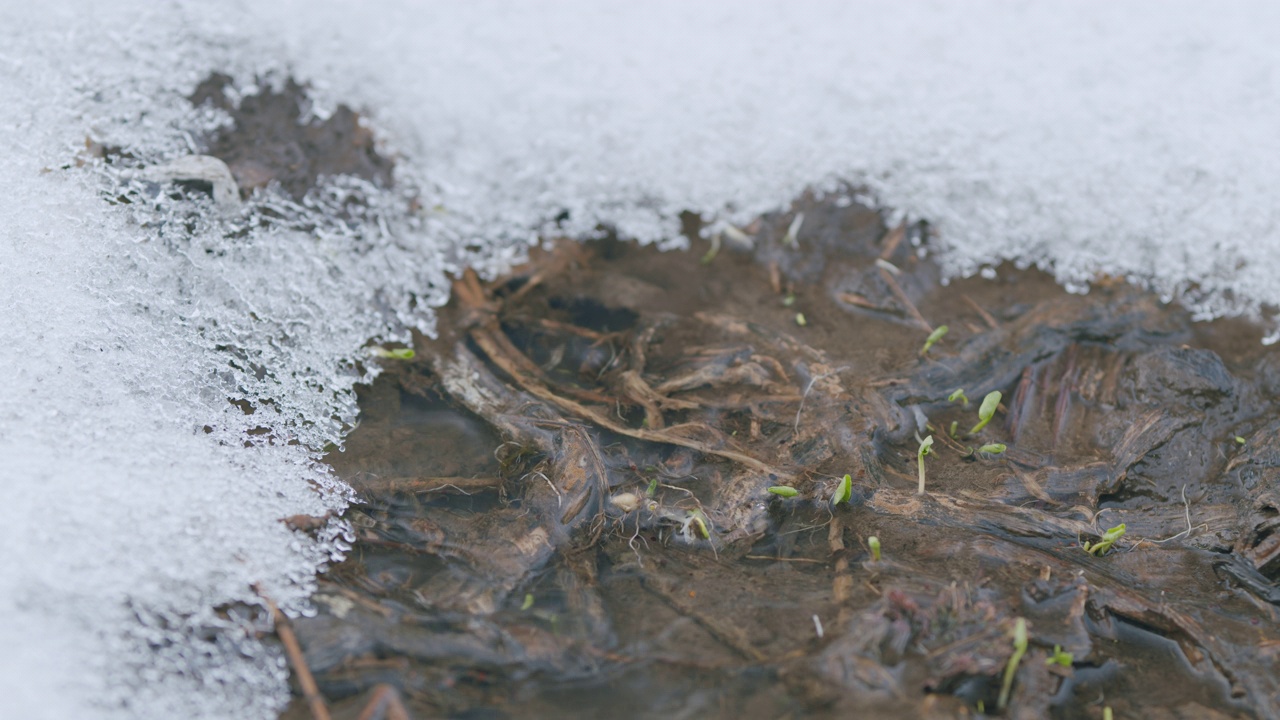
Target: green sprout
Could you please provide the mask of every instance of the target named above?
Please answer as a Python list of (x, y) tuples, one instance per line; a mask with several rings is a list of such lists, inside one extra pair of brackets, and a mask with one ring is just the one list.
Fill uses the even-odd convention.
[(803, 327), (807, 326), (807, 321), (803, 313), (797, 313), (795, 316), (795, 321), (798, 326)]
[(994, 443), (981, 446), (978, 450), (979, 453), (998, 454), (1004, 453), (1007, 449), (1006, 445), (1002, 443)]
[(1123, 523), (1109, 529), (1104, 532), (1101, 539), (1096, 543), (1090, 543), (1086, 540), (1082, 546), (1085, 552), (1097, 556), (1105, 555), (1113, 546), (1117, 540), (1124, 536), (1126, 529), (1125, 524)]
[(533, 594), (527, 593), (524, 598), (523, 602), (520, 608), (521, 611), (526, 611), (530, 609), (534, 604), (535, 599)]
[(795, 488), (787, 486), (772, 486), (767, 489), (772, 494), (786, 498), (794, 497), (799, 494)]
[(949, 330), (949, 326), (943, 325), (937, 328), (930, 333), (919, 353), (921, 357), (925, 356), (932, 346), (939, 341), (942, 337), (946, 335)]
[(402, 360), (412, 360), (415, 356), (415, 351), (411, 348), (388, 349), (379, 347), (372, 347), (369, 352), (372, 356), (382, 358)]
[(918, 494), (924, 494), (926, 477), (925, 463), (924, 459), (926, 455), (930, 454), (934, 436), (930, 435), (920, 442), (918, 453), (918, 463), (919, 477)]
[(979, 411), (980, 422), (972, 428), (969, 434), (976, 434), (986, 426), (992, 418), (1002, 398), (1002, 393), (997, 390), (987, 394), (980, 406)]
[(782, 300), (782, 305), (789, 308), (789, 307), (793, 306), (796, 300), (796, 297), (794, 293), (788, 293)]
[(868, 546), (872, 554), (873, 561), (877, 562), (881, 562), (881, 545), (877, 536), (870, 536), (867, 540)]
[(1246, 439), (1241, 436), (1234, 436), (1234, 440), (1238, 445), (1242, 445), (1246, 444)]
[(721, 248), (721, 237), (719, 232), (711, 236), (710, 247), (700, 260), (702, 265), (710, 264), (718, 254)]
[(700, 509), (688, 511), (685, 523), (685, 533), (689, 527), (696, 527), (697, 533), (702, 539), (710, 540), (710, 532), (705, 517)]
[(958, 388), (950, 395), (948, 397), (948, 402), (954, 402), (961, 401), (966, 409), (970, 404), (963, 388)]
[(782, 244), (798, 247), (798, 233), (804, 221), (804, 213), (798, 213), (789, 226), (782, 240)]
[(1072, 653), (1063, 651), (1060, 645), (1055, 644), (1053, 654), (1046, 659), (1046, 665), (1050, 665), (1057, 664), (1063, 667), (1069, 667), (1072, 665), (1074, 658)]
[(656, 494), (657, 490), (659, 486), (659, 479), (655, 476), (650, 482), (646, 490), (646, 496), (649, 498), (653, 498)]
[(1104, 706), (1103, 711), (1103, 720), (1113, 720), (1113, 712), (1111, 706)]
[(851, 498), (852, 484), (852, 480), (850, 475), (846, 474), (838, 485), (832, 499), (833, 506), (848, 502)]
[(957, 431), (958, 421), (952, 421), (950, 425), (949, 432), (949, 436), (954, 439), (957, 435)]
[(998, 698), (997, 708), (1002, 710), (1006, 707), (1018, 665), (1027, 649), (1028, 641), (1026, 621), (1022, 618), (1018, 618), (1015, 623), (1014, 634), (1014, 651), (1007, 664), (1003, 678), (1002, 688)]

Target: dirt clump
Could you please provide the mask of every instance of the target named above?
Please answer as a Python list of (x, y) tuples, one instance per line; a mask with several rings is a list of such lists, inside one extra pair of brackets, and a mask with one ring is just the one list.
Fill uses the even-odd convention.
[(233, 122), (205, 141), (205, 152), (227, 163), (243, 198), (248, 199), (254, 190), (276, 183), (296, 201), (301, 201), (322, 177), (343, 175), (360, 178), (382, 188), (390, 188), (393, 182), (394, 161), (378, 152), (372, 131), (363, 123), (359, 114), (347, 105), (340, 104), (322, 120), (309, 111), (313, 104), (306, 87), (289, 76), (278, 90), (265, 81), (257, 93), (234, 99), (228, 92), (233, 79), (221, 73), (213, 73), (196, 87), (189, 99), (197, 107), (206, 104), (228, 112)]

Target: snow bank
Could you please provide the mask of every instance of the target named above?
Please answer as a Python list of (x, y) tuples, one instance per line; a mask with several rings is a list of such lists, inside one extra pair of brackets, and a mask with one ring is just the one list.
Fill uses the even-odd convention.
[[(443, 272), (463, 261), (501, 266), (566, 210), (565, 232), (588, 235), (602, 222), (649, 242), (671, 238), (681, 209), (735, 222), (784, 204), (805, 187), (844, 181), (867, 185), (886, 205), (935, 222), (952, 272), (970, 272), (1003, 258), (1047, 266), (1075, 288), (1101, 270), (1146, 281), (1209, 312), (1242, 311), (1280, 299), (1268, 270), (1280, 261), (1280, 135), (1280, 46), (1273, 41), (1280, 8), (1270, 3), (786, 3), (387, 3), (359, 7), (331, 0), (183, 6), (135, 1), (0, 7), (0, 368), (0, 500), (7, 512), (0, 529), (0, 704), (22, 717), (269, 717), (284, 697), (283, 662), (253, 639), (253, 582), (297, 612), (305, 612), (314, 570), (343, 549), (342, 527), (315, 541), (291, 534), (278, 518), (339, 508), (346, 501), (313, 454), (355, 418), (351, 396), (361, 344), (431, 322), (428, 306), (442, 300)], [(150, 163), (189, 153), (188, 136), (219, 121), (189, 108), (181, 98), (213, 70), (228, 72), (243, 86), (287, 71), (313, 83), (321, 102), (344, 101), (367, 110), (429, 212), (418, 218), (392, 217), (357, 243), (339, 233), (317, 238), (276, 227), (229, 241), (213, 222), (184, 237), (139, 224), (136, 212), (103, 200), (115, 179), (94, 163), (75, 167), (86, 136), (123, 146)], [(228, 400), (245, 400), (258, 408), (248, 416)]]

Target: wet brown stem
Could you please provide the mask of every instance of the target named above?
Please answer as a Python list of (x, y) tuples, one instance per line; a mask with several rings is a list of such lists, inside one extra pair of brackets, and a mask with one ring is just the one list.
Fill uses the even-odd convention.
[(386, 684), (379, 684), (375, 688), (369, 702), (356, 720), (377, 720), (382, 717), (388, 720), (409, 720), (410, 716), (403, 704), (395, 688)]
[(328, 709), (308, 666), (291, 624), (272, 599), (262, 592), (260, 588), (254, 587), (256, 591), (266, 604), (272, 617), (276, 633), (282, 643), (304, 697), (309, 706), (314, 720), (330, 720), (330, 715)]

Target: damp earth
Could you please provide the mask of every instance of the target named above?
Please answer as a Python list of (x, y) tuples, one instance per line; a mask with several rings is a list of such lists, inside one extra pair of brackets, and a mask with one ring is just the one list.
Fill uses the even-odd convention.
[[(335, 718), (849, 717), (888, 718), (1266, 718), (1280, 716), (1280, 485), (1280, 365), (1255, 326), (1234, 319), (1194, 324), (1188, 312), (1114, 278), (1098, 277), (1088, 295), (1070, 295), (1039, 271), (1000, 266), (993, 277), (944, 282), (927, 253), (935, 237), (927, 223), (887, 226), (882, 213), (840, 192), (799, 197), (790, 208), (704, 240), (696, 216), (684, 219), (692, 250), (663, 252), (621, 241), (547, 241), (526, 264), (497, 279), (461, 273), (433, 338), (414, 336), (412, 360), (385, 359), (377, 381), (359, 390), (361, 422), (326, 460), (363, 500), (345, 515), (357, 534), (349, 556), (319, 578), (315, 616), (277, 624), (294, 662), (296, 699), (282, 716), (302, 719), (327, 702)], [(243, 97), (215, 73), (188, 98), (228, 113), (225, 128), (194, 140), (268, 221), (281, 202), (314, 203), (320, 185), (345, 176), (376, 190), (392, 186), (394, 159), (382, 156), (359, 113), (343, 105), (319, 118), (302, 86), (291, 80)], [(216, 186), (170, 171), (107, 200), (137, 205), (218, 193)], [(367, 215), (363, 189), (331, 207), (338, 221), (354, 225)], [(123, 150), (90, 144), (85, 151), (111, 165), (137, 163)], [(313, 532), (330, 518), (287, 518), (298, 532)]]
[[(320, 577), (316, 616), (293, 621), (309, 667), (336, 717), (370, 717), (393, 706), (368, 700), (391, 687), (412, 717), (974, 718), (1259, 718), (1280, 716), (1280, 587), (1280, 409), (1275, 402), (1280, 366), (1256, 327), (1237, 320), (1193, 323), (1187, 311), (1119, 281), (1099, 277), (1089, 295), (1069, 295), (1041, 272), (1001, 266), (994, 277), (940, 282), (927, 223), (888, 227), (881, 213), (840, 194), (801, 197), (791, 207), (709, 244), (689, 217), (692, 250), (663, 252), (616, 240), (547, 242), (527, 264), (491, 281), (464, 272), (440, 317), (438, 337), (416, 336), (413, 360), (384, 360), (385, 371), (360, 393), (361, 423), (327, 462), (364, 500), (346, 514), (358, 534), (348, 558)], [(975, 432), (983, 399), (999, 392), (990, 422)], [(300, 698), (283, 717), (308, 716)]]

